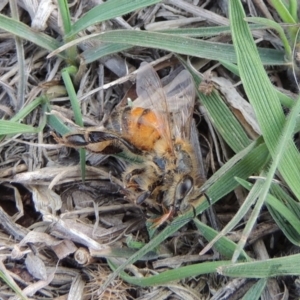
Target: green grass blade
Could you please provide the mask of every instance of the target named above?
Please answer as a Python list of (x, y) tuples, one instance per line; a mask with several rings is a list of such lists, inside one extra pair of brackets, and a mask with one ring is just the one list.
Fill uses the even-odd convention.
[(101, 43), (101, 45), (98, 45), (88, 50), (83, 52), (81, 55), (81, 57), (85, 63), (86, 64), (88, 64), (97, 60), (102, 57), (112, 54), (116, 53), (132, 48), (132, 45), (113, 43)]
[(225, 276), (235, 277), (242, 278), (267, 278), (271, 277), (292, 275), (296, 276), (300, 276), (300, 270), (299, 266), (300, 254), (293, 255), (261, 261), (250, 262), (233, 264), (229, 266), (223, 266), (218, 269), (218, 273)]
[[(165, 284), (175, 280), (178, 280), (190, 277), (202, 275), (207, 274), (215, 273), (218, 267), (219, 268), (227, 265), (231, 262), (227, 261), (220, 261), (216, 262), (206, 262), (178, 268), (173, 270), (169, 270), (157, 275), (149, 276), (150, 277), (139, 278), (127, 275), (123, 270), (120, 274), (121, 278), (129, 283), (144, 287)], [(108, 259), (108, 263), (113, 270), (117, 270), (117, 267), (112, 261)]]
[(283, 232), (288, 239), (294, 244), (298, 246), (300, 245), (300, 209), (298, 204), (283, 190), (275, 184), (272, 185), (272, 192), (275, 195), (268, 197), (267, 202), (267, 207), (273, 218), (279, 227)]
[(27, 116), (34, 110), (39, 106), (44, 104), (48, 101), (47, 97), (43, 96), (37, 98), (31, 102), (21, 110), (12, 117), (10, 121), (15, 122), (19, 121), (26, 117)]
[[(196, 89), (197, 94), (201, 102), (205, 107), (208, 112), (209, 118), (215, 127), (232, 150), (236, 153), (242, 150), (250, 144), (250, 140), (244, 129), (228, 107), (225, 103), (219, 92), (214, 90), (210, 95), (206, 95), (202, 94)], [(199, 86), (201, 81), (199, 77), (191, 70), (192, 74), (197, 88)]]
[(276, 22), (272, 20), (266, 19), (264, 18), (252, 17), (250, 18), (245, 18), (246, 21), (255, 23), (259, 24), (264, 25), (277, 31), (280, 38), (283, 43), (287, 57), (290, 59), (291, 59), (292, 50), (289, 44), (289, 42), (285, 33), (282, 27)]
[[(295, 100), (289, 97), (281, 92), (273, 86), (281, 104), (282, 105), (287, 108), (292, 108), (295, 102)], [(239, 76), (238, 68), (237, 65), (228, 62), (222, 61), (220, 61), (222, 65), (226, 68), (231, 72), (237, 76)]]
[[(286, 123), (283, 129), (280, 141), (276, 146), (274, 158), (268, 171), (264, 182), (258, 199), (243, 232), (244, 238), (241, 239), (235, 252), (232, 259), (234, 263), (238, 258), (241, 250), (243, 249), (247, 239), (256, 222), (260, 211), (263, 205), (268, 194), (274, 177), (279, 164), (281, 160), (283, 154), (285, 150), (285, 146), (288, 144), (288, 140), (291, 140), (294, 130), (296, 122), (296, 119), (300, 112), (300, 99), (298, 99), (293, 108), (290, 114), (287, 119)], [(265, 177), (263, 173), (261, 177)]]
[[(23, 40), (15, 35), (16, 53), (17, 53), (18, 69), (18, 76), (19, 76), (17, 92), (17, 103), (14, 104), (16, 112), (17, 111), (19, 111), (23, 106), (25, 102), (25, 97), (27, 80), (28, 78), (26, 70), (26, 62), (25, 57)], [(19, 21), (20, 15), (19, 17), (19, 12), (17, 3), (14, 1), (10, 1), (10, 5), (11, 13), (12, 17), (17, 21)]]
[(259, 300), (265, 287), (266, 287), (267, 279), (260, 279), (257, 283), (252, 286), (243, 297), (242, 300)]
[[(230, 26), (212, 26), (214, 27), (209, 27), (189, 28), (170, 29), (164, 30), (158, 30), (158, 32), (163, 33), (177, 35), (182, 35), (192, 37), (211, 37), (222, 34), (231, 34)], [(266, 29), (269, 27), (268, 26), (257, 24), (250, 24), (250, 29), (253, 30), (259, 30)]]
[(69, 96), (73, 112), (74, 112), (74, 116), (76, 124), (82, 127), (83, 127), (83, 120), (80, 108), (79, 101), (77, 97), (75, 89), (73, 85), (73, 83), (70, 76), (70, 73), (75, 74), (76, 70), (75, 71), (75, 67), (67, 67), (69, 68), (65, 68), (62, 72), (62, 78)]
[[(204, 254), (206, 252), (220, 239), (225, 235), (228, 233), (239, 223), (249, 210), (255, 201), (257, 199), (263, 183), (259, 181), (257, 181), (251, 190), (244, 202), (230, 222), (226, 225), (218, 235), (212, 239), (208, 245), (202, 250), (200, 254)], [(240, 254), (242, 250), (241, 250), (237, 253), (235, 248), (234, 251), (232, 259), (234, 263), (237, 259), (234, 257), (239, 257)], [(241, 180), (237, 178), (237, 182), (241, 183)]]
[(12, 19), (1, 14), (0, 15), (0, 28), (15, 35), (19, 37), (27, 40), (45, 49), (50, 51), (54, 51), (56, 49), (60, 46), (60, 43), (54, 39), (47, 35), (40, 32), (38, 32), (32, 29), (28, 26), (18, 21)]
[[(284, 233), (289, 240), (296, 245), (299, 246), (300, 240), (300, 208), (289, 195), (284, 192), (280, 187), (273, 183), (272, 188), (272, 192), (275, 193), (276, 197), (270, 194), (268, 194), (266, 201), (267, 206), (274, 219), (279, 227)], [(247, 189), (252, 191), (252, 184), (242, 179), (238, 179), (240, 184)], [(287, 204), (290, 203), (290, 205)]]
[(68, 133), (70, 133), (71, 130), (57, 117), (55, 115), (51, 115), (51, 114), (47, 116), (47, 124), (51, 127), (52, 127), (54, 131), (59, 133), (60, 135), (64, 135)]
[[(205, 182), (201, 188), (201, 189), (205, 191), (217, 181), (224, 176), (227, 172), (231, 172), (231, 169), (235, 167), (233, 166), (238, 163), (244, 159), (247, 155), (251, 155), (252, 150), (253, 151), (257, 151), (256, 147), (259, 147), (258, 153), (263, 156), (264, 159), (267, 158), (268, 152), (267, 154), (267, 149), (265, 145), (259, 143), (259, 139), (258, 141), (253, 142), (247, 147), (235, 155), (224, 165), (216, 172)], [(233, 182), (237, 183), (236, 182), (235, 178), (234, 180), (230, 179), (230, 182), (223, 182), (223, 184), (228, 184)], [(232, 176), (238, 176), (233, 174), (232, 174)]]
[(67, 34), (71, 31), (72, 27), (70, 13), (68, 5), (68, 2), (65, 0), (61, 0), (57, 2), (58, 6), (61, 17), (64, 30), (64, 33)]
[[(274, 160), (275, 159), (278, 140), (281, 136), (283, 126), (285, 119), (280, 102), (261, 63), (258, 53), (249, 29), (244, 19), (245, 15), (240, 1), (230, 1), (230, 17), (232, 21), (232, 33), (234, 44), (237, 54), (239, 70), (245, 91), (254, 109), (267, 146)], [(299, 200), (300, 198), (300, 186), (297, 179), (300, 178), (300, 167), (299, 154), (292, 139), (289, 139), (279, 165), (279, 169), (285, 180)]]
[(285, 2), (281, 0), (273, 0), (271, 1), (274, 7), (279, 15), (285, 24), (286, 23), (294, 24), (296, 23), (296, 19), (293, 18), (289, 11), (287, 6), (283, 3)]
[[(254, 173), (258, 174), (261, 170), (265, 164), (268, 159), (268, 152), (266, 147), (264, 144), (260, 144), (252, 150), (252, 145), (248, 148), (252, 151), (245, 151), (242, 158), (239, 160), (234, 159), (236, 156), (240, 158), (239, 152), (232, 158), (208, 180), (202, 188), (210, 198), (212, 203), (214, 203), (219, 199), (227, 194), (238, 186), (240, 184), (236, 181), (235, 177), (237, 177), (245, 179)], [(227, 169), (227, 164), (231, 165), (231, 167)], [(223, 174), (223, 169), (227, 170)]]
[(41, 128), (34, 127), (30, 125), (23, 124), (10, 121), (6, 120), (0, 120), (0, 135), (8, 135), (26, 133), (37, 133), (42, 130), (41, 129)]
[(296, 23), (299, 23), (298, 12), (297, 14), (298, 10), (298, 7), (299, 5), (297, 0), (290, 0), (289, 3), (289, 12), (293, 19), (296, 20)]
[[(80, 108), (79, 101), (77, 97), (76, 92), (71, 79), (70, 74), (75, 74), (77, 70), (75, 67), (71, 66), (72, 67), (65, 68), (62, 72), (62, 76), (66, 89), (68, 93), (73, 111), (76, 124), (80, 126), (81, 127), (83, 127), (83, 120)], [(83, 149), (79, 149), (81, 170), (83, 181), (85, 178), (85, 165), (86, 153), (85, 149), (81, 148)]]
[(283, 202), (280, 201), (274, 197), (270, 195), (269, 194), (269, 198), (267, 202), (268, 207), (274, 219), (280, 228), (285, 234), (288, 239), (294, 244), (298, 246), (300, 246), (300, 225), (299, 216), (295, 215), (289, 208), (285, 206)]
[(130, 13), (131, 12), (147, 6), (149, 6), (160, 2), (160, 0), (141, 0), (137, 1), (127, 0), (110, 0), (94, 7), (94, 8), (89, 11), (82, 17), (78, 21), (74, 23), (70, 32), (67, 36), (74, 35), (79, 32), (86, 29), (88, 27), (101, 22)]
[(8, 272), (2, 262), (1, 260), (0, 265), (0, 277), (15, 293), (18, 297), (19, 298), (23, 300), (29, 300), (29, 299), (23, 292)]
[[(72, 40), (72, 37), (67, 38), (66, 36), (72, 29), (71, 18), (69, 9), (68, 2), (67, 0), (62, 0), (58, 2), (59, 11), (61, 16), (65, 37), (64, 35), (64, 42), (66, 43)], [(77, 65), (77, 59), (78, 55), (76, 46), (74, 46), (67, 49), (66, 54), (68, 61), (69, 64)]]
[(180, 60), (190, 72), (192, 74), (195, 84), (197, 95), (201, 102), (205, 107), (209, 116), (209, 118), (215, 127), (229, 146), (237, 153), (241, 151), (247, 147), (251, 142), (243, 127), (241, 125), (227, 105), (224, 102), (222, 97), (219, 92), (214, 90), (210, 95), (205, 95), (199, 92), (198, 88), (201, 82), (199, 75), (179, 56), (178, 57)]
[[(92, 37), (103, 42), (122, 43), (127, 45), (147, 47), (165, 50), (176, 53), (215, 60), (222, 60), (235, 63), (237, 60), (234, 48), (232, 45), (208, 41), (182, 36), (167, 34), (156, 32), (137, 31), (131, 30), (116, 30), (107, 32)], [(267, 65), (285, 65), (287, 64), (284, 57), (284, 52), (271, 49), (265, 49), (261, 48), (259, 51), (262, 62)], [(91, 62), (90, 56), (94, 54), (91, 52), (97, 50), (94, 46), (93, 49), (84, 51), (84, 58)], [(79, 39), (79, 43), (85, 39)]]
[(46, 97), (42, 96), (37, 98), (26, 106), (22, 108), (19, 112), (12, 117), (11, 120), (3, 120), (3, 122), (0, 126), (0, 140), (2, 140), (4, 136), (8, 134), (29, 133), (36, 133), (43, 129), (40, 127), (34, 127), (29, 125), (18, 123), (16, 123), (20, 121), (28, 115), (35, 109), (40, 105), (44, 105), (48, 101)]
[[(229, 259), (231, 258), (235, 250), (237, 245), (229, 239), (223, 236), (218, 241), (214, 243), (213, 247), (217, 250), (217, 252), (221, 254), (223, 258)], [(194, 223), (197, 228), (204, 237), (206, 240), (210, 241), (214, 239), (219, 233), (210, 227), (196, 219), (193, 219)], [(251, 261), (250, 257), (245, 253), (247, 252), (242, 251), (240, 256), (239, 259), (244, 260)]]

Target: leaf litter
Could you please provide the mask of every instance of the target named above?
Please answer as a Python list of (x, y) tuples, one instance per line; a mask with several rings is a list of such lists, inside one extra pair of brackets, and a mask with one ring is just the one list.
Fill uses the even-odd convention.
[[(118, 277), (101, 296), (99, 289), (111, 272), (104, 258), (124, 260), (134, 253), (134, 248), (128, 247), (127, 237), (132, 236), (134, 241), (144, 244), (150, 240), (144, 224), (152, 212), (126, 200), (121, 175), (125, 167), (122, 158), (88, 155), (84, 183), (80, 174), (78, 152), (55, 145), (50, 133), (51, 127), (45, 127), (43, 133), (8, 136), (0, 141), (1, 160), (0, 167), (1, 192), (0, 219), (1, 226), (0, 239), (1, 275), (5, 274), (12, 281), (2, 286), (0, 296), (4, 299), (16, 296), (10, 287), (18, 284), (23, 299), (208, 299), (213, 295), (226, 294), (227, 299), (235, 299), (234, 295), (244, 289), (246, 281), (220, 278), (210, 275), (182, 280), (166, 285), (143, 288), (132, 285)], [(109, 116), (112, 106), (123, 99), (125, 94), (132, 91), (130, 79), (134, 81), (137, 67), (143, 61), (151, 62), (159, 71), (162, 78), (179, 65), (177, 58), (164, 51), (137, 47), (102, 58), (88, 66), (78, 85), (77, 93), (86, 126), (101, 126), (101, 120)], [(0, 109), (1, 118), (8, 119), (14, 115), (19, 105), (17, 97), (18, 83), (22, 77), (27, 83), (24, 97), (26, 105), (46, 90), (51, 97), (52, 113), (60, 116), (68, 125), (73, 124), (72, 114), (61, 79), (60, 71), (64, 65), (61, 58), (57, 56), (47, 59), (48, 52), (29, 42), (24, 42), (26, 74), (19, 74), (16, 50), (13, 36), (1, 30), (0, 59), (1, 66), (0, 73), (1, 88)], [(170, 0), (142, 9), (131, 14), (91, 26), (89, 33), (122, 28), (146, 29), (150, 30), (228, 24), (227, 11), (209, 1), (204, 4), (200, 1), (176, 1)], [(168, 239), (148, 257), (140, 260), (136, 265), (128, 266), (128, 271), (138, 277), (144, 277), (196, 261), (208, 261), (216, 259), (216, 253), (211, 252), (201, 256), (197, 255), (207, 242), (192, 225), (188, 224)], [(35, 30), (60, 39), (63, 31), (57, 4), (46, 0), (37, 2), (18, 1), (21, 20)], [(243, 94), (229, 81), (230, 75), (221, 66), (217, 66), (216, 71), (219, 77), (211, 78), (213, 85), (224, 96), (232, 110), (239, 110), (238, 119), (259, 134), (259, 129), (248, 102), (243, 99)], [(215, 138), (208, 120), (201, 110), (197, 110), (195, 115), (203, 153), (205, 175), (210, 176), (212, 171), (219, 168), (221, 161), (216, 159), (212, 151), (219, 151), (224, 156), (230, 155), (220, 135)], [(240, 195), (231, 194), (208, 215), (203, 213), (201, 220), (206, 223), (216, 220), (216, 224), (226, 224), (236, 211), (233, 204)], [(278, 228), (267, 215), (261, 215), (260, 227), (271, 225), (264, 231), (257, 227), (252, 234), (255, 238), (250, 243), (263, 240), (265, 232), (276, 233)], [(76, 21), (87, 11), (96, 5), (99, 1), (73, 1), (70, 7), (72, 18)], [(43, 109), (37, 108), (23, 119), (23, 123), (38, 126), (47, 117)], [(198, 59), (195, 63), (200, 66), (204, 75), (215, 62)], [(79, 44), (81, 51), (97, 45), (96, 40)], [(0, 5), (2, 15), (10, 15), (8, 4)], [(240, 233), (238, 229), (230, 237), (235, 241)], [(211, 39), (220, 42), (224, 37), (218, 36)]]

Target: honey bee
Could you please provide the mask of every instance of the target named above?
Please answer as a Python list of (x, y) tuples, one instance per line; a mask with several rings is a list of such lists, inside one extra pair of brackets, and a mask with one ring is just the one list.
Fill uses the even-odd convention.
[(132, 105), (121, 108), (115, 108), (112, 112), (110, 117), (101, 128), (97, 127), (91, 127), (59, 137), (53, 134), (56, 141), (66, 146), (75, 148), (82, 147), (92, 152), (111, 155), (122, 153), (131, 158), (138, 158), (139, 163), (130, 163), (122, 176), (125, 189), (135, 203), (139, 204), (146, 203), (160, 209), (163, 213), (160, 217), (152, 221), (154, 227), (158, 227), (170, 219), (178, 212), (186, 209), (195, 195), (197, 188), (202, 185), (204, 179), (201, 175), (199, 155), (195, 149), (199, 145), (196, 129), (192, 118), (195, 98), (195, 91), (193, 81), (188, 71), (184, 70), (179, 73), (172, 82), (163, 88), (156, 72), (149, 63), (142, 63), (137, 73), (136, 86), (137, 98)]

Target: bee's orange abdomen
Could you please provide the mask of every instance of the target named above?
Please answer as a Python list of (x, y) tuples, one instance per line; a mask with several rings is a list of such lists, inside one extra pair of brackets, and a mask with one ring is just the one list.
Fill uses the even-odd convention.
[(128, 138), (133, 145), (142, 150), (150, 151), (153, 150), (155, 144), (157, 140), (161, 138), (161, 136), (158, 130), (160, 124), (158, 119), (154, 112), (148, 109), (137, 107), (131, 109), (126, 121), (127, 133)]

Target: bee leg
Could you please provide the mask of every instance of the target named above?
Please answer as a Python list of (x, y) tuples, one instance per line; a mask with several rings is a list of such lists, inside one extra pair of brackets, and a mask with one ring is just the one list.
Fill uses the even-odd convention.
[(169, 208), (169, 210), (163, 207), (164, 213), (163, 215), (158, 218), (152, 219), (149, 221), (153, 223), (154, 224), (150, 227), (153, 228), (157, 228), (161, 226), (162, 225), (174, 215), (174, 208), (172, 207)]
[(62, 144), (68, 147), (74, 147), (72, 148), (80, 147), (84, 147), (88, 145), (88, 142), (87, 142), (84, 134), (83, 133), (79, 133), (67, 134), (63, 136), (59, 136), (55, 133), (51, 131), (50, 133), (58, 144)]
[(142, 153), (142, 151), (138, 149), (126, 140), (117, 134), (112, 132), (107, 131), (95, 130), (82, 130), (72, 133), (67, 134), (60, 137), (52, 131), (51, 134), (57, 143), (62, 144), (68, 147), (77, 148), (84, 148), (91, 152), (112, 155), (118, 154), (123, 152), (132, 154), (132, 156), (136, 157)]
[[(148, 166), (144, 167), (132, 169), (127, 172), (123, 177), (123, 180), (125, 188), (130, 189), (137, 193), (136, 204), (140, 205), (151, 196), (154, 191), (157, 187), (161, 185), (162, 181), (154, 168)], [(147, 178), (147, 180), (144, 179)]]
[(138, 204), (142, 204), (151, 194), (151, 192), (150, 191), (146, 191), (142, 193), (137, 197), (136, 202)]
[(190, 209), (194, 210), (193, 211), (193, 218), (197, 217), (196, 209), (195, 206), (189, 203), (188, 205), (183, 212), (179, 210), (180, 213), (182, 213)]
[(122, 152), (127, 152), (135, 154), (139, 156), (142, 152), (129, 142), (125, 139), (120, 136), (120, 135), (113, 132), (96, 130), (86, 132), (86, 138), (89, 142), (89, 147), (85, 147), (89, 150), (93, 152), (105, 154), (116, 154)]
[(144, 181), (143, 179), (145, 176), (146, 171), (145, 168), (135, 168), (137, 169), (133, 169), (123, 176), (124, 188), (131, 191), (138, 196), (134, 198), (136, 198), (135, 203), (139, 205), (143, 203), (151, 194), (152, 191), (148, 189), (148, 187)]
[(136, 168), (128, 172), (124, 177), (124, 181), (127, 188), (134, 187), (136, 187), (138, 185), (138, 181), (137, 179), (146, 172), (145, 168)]

